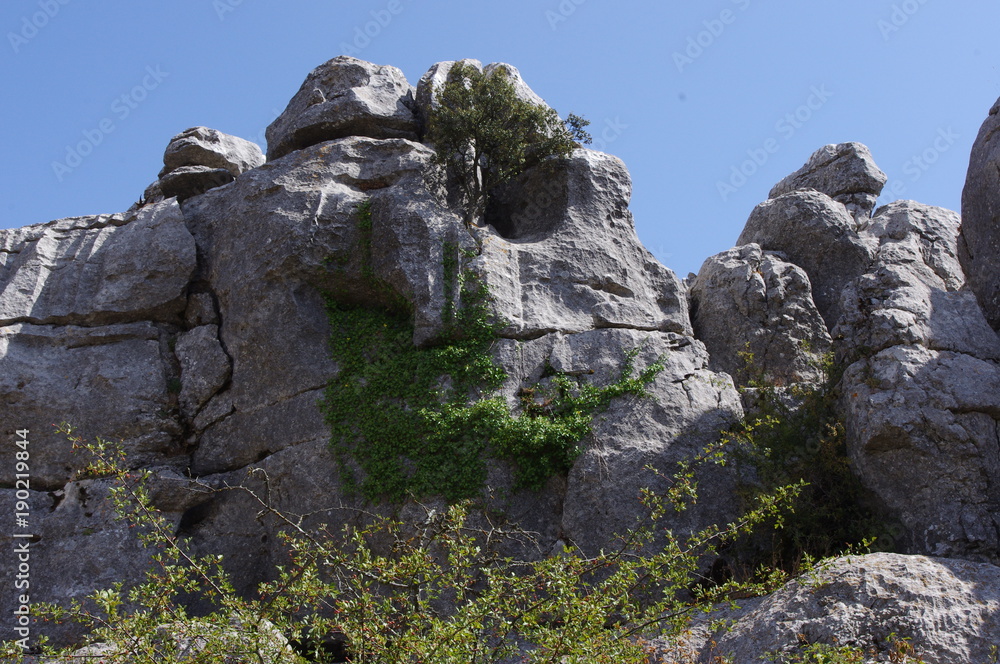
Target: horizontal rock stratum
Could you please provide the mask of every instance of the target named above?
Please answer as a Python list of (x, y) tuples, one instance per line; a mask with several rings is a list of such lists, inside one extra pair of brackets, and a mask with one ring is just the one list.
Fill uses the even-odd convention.
[[(995, 573), (1000, 554), (1000, 354), (994, 293), (1000, 276), (990, 253), (1000, 192), (991, 184), (995, 107), (976, 144), (963, 201), (969, 229), (955, 212), (903, 200), (873, 209), (886, 177), (860, 142), (824, 146), (752, 211), (735, 248), (711, 258), (688, 284), (658, 262), (639, 242), (628, 206), (632, 181), (621, 159), (581, 147), (554, 163), (522, 173), (491, 200), (486, 225), (470, 230), (424, 136), (436, 91), (455, 63), (436, 63), (415, 87), (397, 69), (340, 56), (315, 69), (268, 131), (267, 160), (254, 144), (201, 126), (182, 131), (166, 147), (163, 170), (138, 205), (123, 213), (65, 219), (0, 232), (0, 417), (8, 440), (18, 428), (32, 433), (31, 509), (35, 538), (33, 564), (46, 573), (35, 600), (75, 598), (116, 581), (138, 579), (149, 557), (114, 517), (104, 480), (79, 478), (80, 460), (50, 424), (69, 421), (83, 437), (122, 440), (130, 466), (152, 470), (154, 501), (199, 553), (223, 553), (242, 590), (254, 589), (279, 560), (277, 526), (246, 493), (214, 489), (241, 484), (268, 492), (276, 508), (334, 525), (350, 522), (356, 509), (394, 511), (399, 506), (368, 504), (345, 488), (318, 402), (342, 369), (330, 355), (327, 299), (376, 308), (399, 302), (412, 316), (414, 345), (440, 344), (453, 302), (448, 262), (460, 261), (489, 288), (494, 315), (505, 322), (491, 352), (508, 377), (498, 392), (517, 412), (525, 391), (557, 372), (597, 385), (613, 383), (631, 351), (638, 371), (661, 359), (665, 366), (649, 387), (650, 398), (617, 398), (596, 422), (571, 468), (536, 491), (513, 488), (511, 465), (494, 460), (488, 467), (489, 505), (538, 535), (540, 551), (565, 541), (591, 552), (607, 546), (640, 515), (639, 487), (661, 490), (677, 462), (694, 456), (745, 415), (737, 385), (747, 384), (740, 354), (751, 351), (765, 374), (784, 385), (816, 381), (818, 359), (832, 348), (844, 373), (838, 390), (852, 468), (888, 519), (899, 524), (893, 557), (840, 560), (833, 569), (844, 578), (922, 570)], [(774, 602), (792, 602), (803, 615), (794, 626), (825, 639), (831, 615), (804, 603), (793, 585), (740, 618), (740, 628), (719, 642), (739, 654), (788, 644), (758, 634)], [(982, 648), (941, 645), (939, 620), (908, 621), (937, 599), (893, 591), (880, 596), (899, 636), (918, 623), (927, 661), (967, 661)], [(702, 473), (699, 502), (667, 525), (682, 533), (735, 517), (737, 470), (718, 467)], [(511, 66), (466, 61), (478, 71), (507, 70), (521, 99), (544, 104)], [(8, 505), (17, 489), (4, 477), (0, 497)], [(938, 562), (912, 554), (971, 560), (976, 563)], [(64, 641), (79, 636), (65, 630), (51, 635)], [(994, 583), (983, 601), (998, 602)], [(871, 625), (889, 624), (873, 613)]]

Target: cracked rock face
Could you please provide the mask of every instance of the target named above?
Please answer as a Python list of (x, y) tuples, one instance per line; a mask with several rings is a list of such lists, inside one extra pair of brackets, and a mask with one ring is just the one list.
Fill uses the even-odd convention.
[(873, 242), (857, 232), (855, 222), (844, 206), (823, 193), (813, 190), (796, 190), (778, 196), (758, 205), (751, 214), (737, 242), (738, 246), (752, 243), (757, 244), (765, 251), (780, 252), (787, 261), (805, 270), (811, 282), (813, 299), (828, 328), (833, 328), (840, 316), (840, 296), (846, 284), (867, 270), (874, 253)]
[(692, 315), (696, 337), (705, 343), (711, 357), (710, 367), (731, 374), (742, 385), (750, 379), (745, 353), (753, 354), (753, 370), (761, 372), (778, 385), (822, 379), (817, 362), (831, 347), (831, 338), (812, 298), (811, 284), (805, 271), (773, 254), (763, 252), (757, 244), (749, 244), (721, 253), (706, 260), (691, 287)]
[(0, 232), (0, 325), (22, 322), (39, 324), (100, 325), (147, 320), (173, 322), (184, 309), (185, 289), (195, 268), (195, 243), (186, 227), (179, 207), (174, 200), (142, 208), (133, 219), (117, 215), (72, 218)]
[(991, 109), (978, 134), (971, 153), (967, 177), (962, 195), (962, 224), (961, 261), (970, 285), (994, 330), (1000, 331), (1000, 134), (1000, 98)]
[[(33, 600), (78, 598), (113, 580), (136, 581), (148, 558), (109, 515), (105, 484), (77, 477), (83, 462), (49, 424), (68, 420), (83, 437), (122, 440), (129, 466), (153, 470), (152, 498), (198, 554), (224, 554), (237, 587), (249, 593), (282, 560), (276, 522), (245, 489), (256, 491), (275, 507), (336, 528), (370, 513), (414, 513), (413, 505), (366, 505), (343, 487), (318, 402), (340, 369), (330, 355), (326, 301), (369, 307), (397, 306), (401, 299), (412, 313), (415, 345), (430, 346), (442, 340), (451, 258), (466, 262), (490, 288), (496, 315), (508, 323), (491, 351), (509, 377), (499, 392), (516, 410), (521, 389), (551, 380), (553, 370), (602, 386), (615, 381), (630, 350), (638, 371), (659, 359), (665, 366), (644, 397), (618, 398), (596, 420), (572, 469), (537, 492), (514, 491), (510, 466), (490, 464), (487, 505), (537, 534), (542, 552), (567, 541), (590, 553), (608, 545), (643, 512), (638, 489), (662, 486), (679, 460), (693, 457), (744, 414), (730, 373), (747, 341), (773, 374), (791, 382), (810, 379), (806, 341), (817, 354), (833, 340), (847, 369), (841, 391), (852, 462), (867, 486), (905, 526), (904, 544), (914, 551), (998, 559), (1000, 524), (994, 479), (1000, 475), (1000, 345), (963, 277), (957, 215), (937, 208), (898, 201), (861, 223), (884, 178), (858, 143), (824, 148), (753, 211), (736, 249), (711, 258), (693, 284), (694, 327), (684, 285), (640, 245), (628, 207), (632, 181), (620, 159), (582, 148), (523, 174), (495, 196), (483, 227), (466, 227), (445, 180), (432, 166), (433, 147), (419, 142), (419, 104), (433, 104), (429, 86), (446, 76), (452, 62), (434, 65), (415, 92), (398, 70), (342, 57), (317, 67), (268, 133), (270, 161), (262, 164), (236, 140), (200, 127), (183, 133), (167, 152), (165, 175), (217, 171), (226, 185), (187, 191), (174, 199), (162, 179), (149, 188), (149, 202), (122, 214), (80, 217), (0, 232), (0, 414), (5, 436), (29, 428), (32, 438), (32, 502), (39, 560), (54, 576)], [(734, 471), (717, 466), (702, 472), (699, 503), (664, 525), (681, 534), (734, 518)], [(59, 642), (79, 635), (66, 631), (50, 635)]]
[[(79, 504), (75, 475), (82, 463), (47, 425), (67, 419), (85, 436), (123, 439), (130, 465), (157, 469), (156, 501), (198, 553), (224, 554), (238, 587), (249, 592), (282, 560), (276, 524), (248, 492), (223, 487), (241, 485), (267, 495), (277, 509), (310, 514), (333, 529), (358, 518), (352, 507), (392, 513), (399, 506), (366, 504), (343, 489), (319, 402), (338, 369), (328, 347), (327, 298), (368, 308), (389, 306), (388, 288), (412, 309), (415, 345), (434, 344), (445, 329), (447, 258), (458, 257), (491, 287), (496, 314), (509, 322), (493, 349), (508, 378), (500, 392), (516, 410), (520, 389), (548, 380), (553, 369), (602, 386), (617, 380), (629, 351), (637, 350), (636, 371), (661, 358), (667, 367), (650, 387), (651, 398), (619, 398), (598, 420), (569, 476), (552, 478), (541, 492), (513, 491), (513, 468), (498, 462), (488, 468), (492, 507), (538, 534), (543, 551), (563, 540), (596, 552), (643, 513), (637, 489), (663, 481), (645, 469), (649, 464), (669, 477), (677, 461), (693, 456), (743, 413), (729, 377), (711, 371), (703, 344), (693, 339), (683, 284), (640, 245), (628, 207), (632, 181), (620, 159), (583, 148), (512, 181), (491, 211), (490, 226), (468, 228), (435, 167), (433, 148), (417, 142), (411, 85), (394, 69), (341, 57), (316, 69), (270, 131), (270, 161), (232, 159), (238, 144), (207, 129), (184, 132), (168, 148), (166, 177), (185, 168), (218, 169), (235, 178), (226, 185), (137, 207), (127, 215), (72, 219), (0, 233), (0, 343), (3, 422), (39, 433), (36, 472), (39, 503), (64, 495), (58, 512)], [(47, 527), (37, 545), (49, 561), (74, 549), (76, 572), (109, 556), (108, 545), (89, 547), (81, 532)], [(704, 500), (670, 524), (680, 533), (734, 517), (732, 500)], [(83, 576), (75, 586), (61, 581), (36, 599), (79, 597), (99, 584)], [(707, 495), (731, 495), (733, 474), (714, 469), (702, 479)], [(117, 573), (133, 581), (145, 559), (127, 549)], [(361, 203), (370, 204), (370, 227), (361, 223)]]
[(972, 293), (962, 288), (964, 278), (956, 258), (959, 223), (956, 213), (907, 201), (899, 201), (878, 210), (870, 231), (880, 244), (872, 270), (856, 279), (844, 292), (844, 315), (836, 331), (841, 359), (849, 364), (842, 381), (842, 408), (847, 429), (849, 452), (860, 478), (906, 528), (906, 545), (915, 552), (996, 560), (1000, 549), (1000, 507), (994, 482), (1000, 471), (1000, 341), (987, 322)]

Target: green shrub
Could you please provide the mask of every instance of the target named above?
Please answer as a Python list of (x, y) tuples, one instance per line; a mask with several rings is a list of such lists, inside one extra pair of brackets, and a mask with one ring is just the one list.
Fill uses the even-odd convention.
[[(687, 503), (693, 466), (684, 466), (665, 496), (642, 492), (650, 518), (624, 534), (618, 545), (591, 557), (571, 549), (537, 560), (514, 560), (499, 553), (505, 541), (531, 542), (531, 534), (505, 522), (474, 526), (466, 504), (456, 504), (441, 512), (426, 509), (423, 519), (409, 522), (373, 517), (367, 525), (336, 532), (303, 529), (301, 516), (279, 513), (258, 496), (263, 512), (281, 521), (289, 563), (276, 571), (251, 599), (236, 595), (218, 555), (193, 556), (186, 542), (152, 506), (144, 484), (147, 473), (126, 470), (122, 450), (103, 441), (87, 444), (75, 439), (96, 457), (89, 473), (114, 479), (112, 499), (118, 512), (156, 553), (145, 580), (129, 590), (120, 583), (66, 607), (34, 605), (47, 619), (79, 621), (91, 632), (87, 642), (102, 645), (103, 664), (158, 664), (163, 663), (336, 661), (325, 644), (338, 641), (351, 661), (360, 664), (492, 662), (519, 655), (527, 662), (646, 663), (645, 637), (678, 635), (692, 616), (730, 595), (760, 592), (760, 586), (732, 583), (693, 591), (701, 561), (727, 539), (747, 532), (774, 514), (791, 493), (785, 489), (767, 498), (737, 522), (679, 537), (666, 530), (663, 548), (644, 554), (655, 536), (663, 538), (662, 520), (671, 505)], [(212, 608), (203, 615), (191, 617), (185, 604), (193, 599)], [(45, 648), (47, 655), (93, 662), (87, 655)], [(0, 651), (10, 662), (21, 662), (19, 647), (7, 642)]]
[(727, 435), (737, 443), (734, 456), (743, 468), (742, 496), (749, 500), (783, 485), (801, 483), (805, 484), (781, 530), (772, 531), (767, 541), (758, 540), (758, 550), (750, 556), (759, 562), (760, 555), (770, 557), (766, 562), (794, 571), (804, 560), (829, 557), (870, 545), (887, 528), (874, 506), (875, 502), (852, 470), (847, 456), (845, 430), (837, 408), (841, 372), (829, 354), (818, 364), (825, 379), (815, 384), (798, 384), (786, 389), (779, 389), (753, 365), (753, 355), (747, 353), (748, 374), (753, 376), (744, 390), (753, 402), (744, 421)]
[(591, 142), (584, 128), (589, 122), (573, 114), (564, 122), (552, 108), (536, 105), (518, 97), (506, 68), (497, 68), (488, 76), (469, 64), (457, 63), (450, 70), (447, 82), (437, 89), (437, 102), (428, 119), (428, 137), (436, 146), (436, 163), (448, 168), (458, 181), (466, 200), (466, 225), (476, 224), (483, 215), (489, 195), (496, 187), (549, 157), (567, 156), (580, 142)]

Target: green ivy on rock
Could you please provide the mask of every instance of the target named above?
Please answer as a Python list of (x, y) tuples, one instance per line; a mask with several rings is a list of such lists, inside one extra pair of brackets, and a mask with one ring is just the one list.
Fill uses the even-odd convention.
[[(498, 391), (508, 376), (490, 354), (504, 324), (492, 315), (487, 285), (465, 264), (471, 256), (448, 242), (443, 246), (445, 283), (444, 330), (437, 345), (423, 348), (414, 347), (412, 317), (401, 308), (372, 309), (328, 299), (328, 315), (331, 327), (330, 349), (340, 371), (327, 387), (321, 407), (331, 431), (331, 442), (347, 487), (371, 500), (440, 495), (452, 502), (481, 494), (490, 457), (511, 463), (517, 488), (539, 489), (552, 476), (567, 472), (581, 451), (580, 443), (592, 430), (592, 419), (617, 397), (646, 394), (645, 388), (664, 366), (656, 361), (636, 376), (633, 365), (638, 349), (629, 352), (618, 380), (603, 388), (557, 373), (548, 384), (520, 390), (521, 412), (515, 415)], [(370, 237), (370, 205), (362, 204), (357, 211), (363, 237)], [(365, 277), (381, 290), (389, 286), (367, 271)], [(362, 252), (370, 253), (370, 242), (362, 242)], [(370, 256), (361, 263), (370, 266)]]

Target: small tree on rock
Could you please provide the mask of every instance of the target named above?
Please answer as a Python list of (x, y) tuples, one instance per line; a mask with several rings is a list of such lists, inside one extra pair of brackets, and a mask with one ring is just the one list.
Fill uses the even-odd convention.
[(437, 102), (428, 119), (428, 136), (437, 148), (436, 163), (449, 169), (458, 182), (466, 202), (465, 223), (470, 227), (483, 217), (490, 194), (500, 185), (547, 158), (568, 156), (580, 143), (590, 143), (590, 137), (584, 129), (590, 122), (571, 113), (565, 121), (550, 107), (535, 104), (518, 96), (506, 67), (499, 67), (488, 74), (459, 61), (450, 70), (447, 82), (437, 89)]

